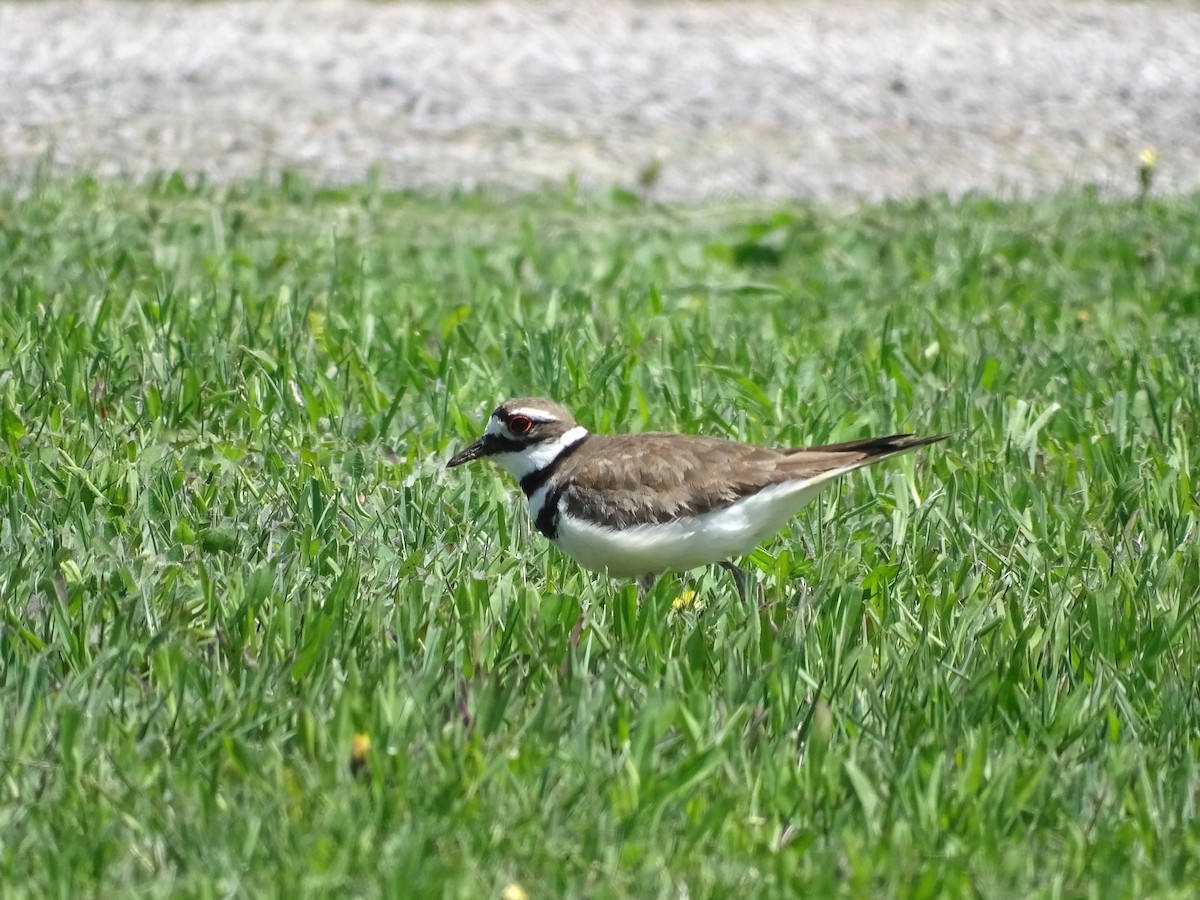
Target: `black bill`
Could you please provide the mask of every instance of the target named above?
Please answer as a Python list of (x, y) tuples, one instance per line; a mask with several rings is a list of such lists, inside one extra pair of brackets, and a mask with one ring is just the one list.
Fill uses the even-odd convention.
[(489, 435), (481, 438), (451, 458), (446, 464), (446, 468), (452, 468), (492, 454), (497, 451), (489, 447)]

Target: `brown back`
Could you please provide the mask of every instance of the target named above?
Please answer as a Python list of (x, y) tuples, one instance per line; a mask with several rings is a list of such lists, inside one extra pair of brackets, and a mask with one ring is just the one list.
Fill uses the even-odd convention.
[(723, 508), (773, 485), (840, 474), (906, 450), (943, 439), (946, 435), (923, 438), (899, 435), (855, 441), (821, 447), (780, 450), (698, 435), (652, 433), (620, 435), (590, 435), (585, 452), (566, 459), (558, 473), (563, 507), (568, 514), (602, 521), (611, 527), (622, 528), (642, 524), (661, 524), (683, 515), (697, 515)]

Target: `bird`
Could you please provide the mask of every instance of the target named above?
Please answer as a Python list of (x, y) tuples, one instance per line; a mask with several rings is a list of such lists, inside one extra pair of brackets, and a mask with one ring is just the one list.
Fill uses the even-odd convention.
[(536, 529), (585, 569), (634, 580), (646, 591), (660, 575), (716, 564), (732, 572), (741, 599), (746, 599), (746, 574), (732, 561), (749, 553), (781, 529), (825, 487), (841, 475), (949, 437), (949, 432), (928, 436), (897, 434), (819, 446), (776, 449), (710, 436), (680, 433), (597, 434), (580, 425), (566, 407), (547, 398), (523, 397), (503, 401), (492, 413), (481, 437), (446, 461), (447, 469), (488, 458), (518, 480)]

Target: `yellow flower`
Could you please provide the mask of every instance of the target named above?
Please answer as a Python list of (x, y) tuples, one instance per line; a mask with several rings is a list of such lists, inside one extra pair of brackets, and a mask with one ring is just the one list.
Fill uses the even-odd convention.
[(316, 311), (310, 311), (308, 315), (308, 323), (311, 336), (316, 341), (320, 341), (324, 338), (326, 317), (323, 313)]
[(353, 738), (350, 759), (350, 772), (355, 775), (366, 774), (367, 757), (371, 747), (371, 740), (369, 735), (364, 733), (356, 733)]
[(699, 612), (704, 608), (704, 604), (693, 590), (686, 589), (676, 598), (672, 601), (672, 609), (679, 610), (691, 609)]
[(1137, 172), (1142, 198), (1146, 196), (1152, 187), (1157, 161), (1157, 153), (1153, 147), (1146, 147), (1139, 153), (1140, 164)]
[(500, 896), (502, 900), (528, 900), (528, 894), (520, 884), (513, 882), (505, 886), (502, 890)]

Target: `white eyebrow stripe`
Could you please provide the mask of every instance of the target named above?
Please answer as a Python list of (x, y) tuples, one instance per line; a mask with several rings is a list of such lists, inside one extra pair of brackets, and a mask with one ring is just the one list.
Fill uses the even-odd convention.
[(520, 408), (515, 410), (511, 411), (510, 416), (524, 416), (535, 422), (542, 423), (546, 423), (560, 421), (559, 417), (542, 410), (534, 408)]
[(506, 426), (500, 420), (493, 416), (489, 420), (485, 430), (485, 435), (502, 436), (509, 434)]

